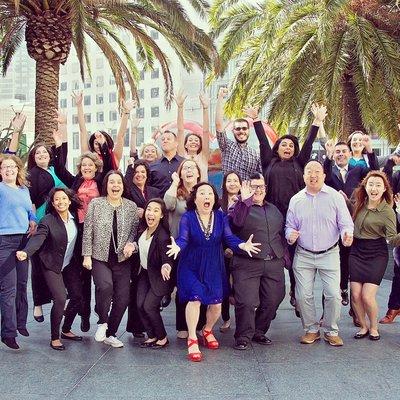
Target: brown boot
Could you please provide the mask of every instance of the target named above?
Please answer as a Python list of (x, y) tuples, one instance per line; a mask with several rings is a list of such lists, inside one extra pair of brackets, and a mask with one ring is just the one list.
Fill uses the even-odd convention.
[(400, 309), (389, 309), (386, 314), (379, 322), (379, 323), (384, 324), (388, 324), (393, 323), (396, 316), (400, 315)]

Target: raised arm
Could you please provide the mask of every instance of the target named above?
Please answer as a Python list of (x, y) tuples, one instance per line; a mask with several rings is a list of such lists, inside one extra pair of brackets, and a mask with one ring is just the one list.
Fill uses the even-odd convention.
[(131, 118), (131, 122), (130, 143), (130, 157), (132, 157), (136, 160), (139, 158), (137, 146), (137, 130), (141, 120), (134, 115)]
[(177, 131), (178, 147), (177, 151), (180, 156), (184, 157), (186, 153), (184, 146), (184, 103), (187, 97), (181, 88), (175, 97), (174, 95), (174, 99), (177, 106)]
[(83, 106), (83, 93), (81, 92), (73, 92), (72, 96), (76, 104), (78, 121), (80, 133), (80, 138), (81, 154), (85, 153), (85, 152), (89, 151), (89, 147), (88, 142), (89, 140), (85, 122)]
[(224, 124), (223, 120), (224, 112), (224, 107), (225, 99), (228, 94), (228, 90), (225, 86), (219, 89), (216, 106), (215, 122), (216, 124), (216, 134), (219, 147), (222, 152), (228, 147), (228, 141), (226, 133), (224, 130)]
[(128, 126), (128, 122), (131, 111), (135, 108), (136, 104), (135, 100), (129, 100), (127, 101), (123, 100), (121, 106), (121, 117), (119, 129), (117, 133), (116, 140), (114, 146), (113, 153), (114, 153), (117, 165), (119, 165), (120, 160), (122, 159), (123, 153), (124, 140)]
[(313, 104), (311, 110), (314, 116), (314, 119), (311, 126), (306, 139), (301, 149), (297, 158), (299, 162), (303, 167), (311, 157), (312, 149), (313, 144), (317, 135), (319, 128), (323, 122), (327, 114), (327, 110), (326, 106), (322, 105)]
[(367, 153), (369, 168), (371, 170), (380, 170), (378, 158), (375, 153), (372, 147), (372, 141), (369, 135), (364, 135), (363, 139), (364, 143), (364, 146)]
[(262, 170), (264, 175), (265, 175), (267, 169), (273, 157), (273, 153), (261, 121), (258, 115), (259, 110), (255, 107), (247, 107), (243, 109), (243, 110), (246, 115), (253, 120), (254, 127), (259, 143), (260, 157)]
[(241, 186), (241, 194), (240, 198), (236, 202), (233, 207), (228, 210), (229, 219), (234, 229), (235, 228), (242, 228), (253, 204), (253, 199), (254, 191), (251, 187), (249, 181), (244, 181)]
[(13, 129), (13, 135), (12, 133), (10, 144), (9, 142), (8, 152), (14, 154), (17, 152), (19, 143), (19, 139), (20, 135), (22, 132), (27, 118), (25, 114), (21, 113), (16, 113), (15, 117), (11, 120), (11, 125)]
[(330, 186), (331, 186), (332, 176), (333, 156), (334, 152), (334, 142), (332, 138), (325, 143), (326, 156), (323, 164), (324, 174), (326, 175), (325, 182)]
[(175, 209), (177, 202), (177, 191), (180, 180), (179, 175), (175, 172), (171, 175), (172, 183), (169, 189), (165, 192), (164, 196), (164, 200), (167, 210), (171, 211), (175, 210)]
[(200, 103), (202, 107), (203, 125), (202, 148), (202, 156), (205, 162), (208, 163), (210, 152), (210, 124), (209, 111), (210, 101), (206, 93), (203, 92), (199, 94)]

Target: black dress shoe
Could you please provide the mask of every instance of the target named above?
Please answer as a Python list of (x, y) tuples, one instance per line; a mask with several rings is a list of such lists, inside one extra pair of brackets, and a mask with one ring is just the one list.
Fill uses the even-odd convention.
[(146, 335), (142, 332), (132, 332), (133, 337), (136, 338), (144, 338), (145, 336)]
[(349, 295), (347, 290), (342, 290), (341, 292), (341, 296), (342, 298), (341, 302), (343, 306), (347, 306), (349, 303)]
[(65, 350), (65, 346), (63, 344), (59, 345), (53, 345), (51, 341), (50, 343), (50, 347), (55, 350), (61, 351)]
[(40, 322), (38, 323), (44, 322), (44, 317), (43, 315), (37, 316), (34, 315), (34, 319), (38, 322)]
[(74, 341), (82, 341), (84, 337), (76, 335), (74, 336), (70, 336), (66, 335), (63, 333), (61, 333), (61, 338), (64, 339)]
[(237, 350), (247, 350), (249, 346), (247, 341), (241, 340), (237, 340), (234, 345), (233, 348)]
[(8, 347), (12, 349), (17, 350), (20, 348), (16, 341), (14, 337), (5, 337), (7, 338), (2, 338), (1, 341)]
[(81, 321), (81, 323), (80, 328), (82, 332), (88, 332), (90, 329), (90, 319), (88, 318), (83, 318), (82, 316)]
[(377, 341), (380, 340), (380, 336), (379, 334), (377, 335), (373, 335), (369, 334), (369, 339), (373, 341)]
[(156, 341), (151, 341), (153, 342), (144, 342), (140, 343), (139, 347), (140, 346), (142, 348), (151, 348), (155, 346)]
[(26, 328), (20, 328), (22, 329), (18, 329), (18, 331), (22, 336), (29, 337), (29, 333)]
[(268, 345), (272, 344), (272, 342), (269, 338), (264, 335), (259, 335), (252, 337), (252, 341), (262, 345)]
[(159, 349), (167, 347), (169, 345), (169, 341), (167, 338), (167, 341), (163, 344), (157, 344), (155, 341), (154, 344), (151, 348), (155, 349)]
[(368, 331), (364, 333), (358, 332), (354, 335), (355, 340), (356, 339), (361, 339), (367, 337), (369, 335), (369, 331)]

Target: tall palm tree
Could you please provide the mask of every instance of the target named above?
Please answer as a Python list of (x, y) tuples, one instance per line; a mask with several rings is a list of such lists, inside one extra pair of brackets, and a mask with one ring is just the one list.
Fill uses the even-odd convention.
[(328, 102), (327, 130), (330, 134), (344, 138), (354, 130), (376, 132), (394, 142), (399, 141), (397, 123), (400, 117), (400, 9), (396, 0), (266, 0), (253, 4), (237, 0), (215, 0), (210, 13), (215, 36), (221, 39), (220, 57), (221, 69), (214, 75), (223, 75), (230, 60), (237, 59), (241, 65), (232, 84), (233, 90), (228, 106), (228, 111), (237, 112), (244, 104), (253, 103), (267, 106), (268, 118), (281, 132), (289, 127), (301, 132), (305, 119), (310, 118), (309, 111), (312, 102)]
[[(175, 51), (177, 57), (188, 71), (194, 64), (204, 71), (211, 66), (216, 54), (213, 42), (208, 35), (192, 23), (180, 1), (173, 0), (0, 0), (0, 66), (5, 74), (15, 52), (25, 39), (29, 56), (36, 60), (35, 127), (35, 139), (50, 142), (55, 125), (53, 111), (58, 105), (59, 67), (67, 61), (72, 43), (74, 45), (80, 65), (82, 80), (86, 70), (90, 70), (90, 53), (88, 55), (87, 38), (93, 39), (107, 58), (116, 82), (120, 99), (125, 96), (124, 78), (128, 81), (132, 93), (136, 96), (136, 85), (139, 75), (139, 67), (118, 35), (122, 31), (130, 33), (134, 39), (140, 60), (145, 69), (151, 69), (156, 61), (160, 64), (165, 83), (165, 103), (169, 105), (173, 91), (173, 87), (167, 57), (149, 33), (149, 28), (156, 30), (167, 39)], [(206, 15), (208, 4), (206, 0), (190, 0), (191, 5), (202, 18)]]

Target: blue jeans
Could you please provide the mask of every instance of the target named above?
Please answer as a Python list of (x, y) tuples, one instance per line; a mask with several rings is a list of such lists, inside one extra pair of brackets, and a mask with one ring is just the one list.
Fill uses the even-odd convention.
[(16, 251), (23, 248), (25, 235), (19, 234), (14, 235), (0, 235), (0, 301), (1, 323), (1, 338), (17, 337), (17, 326), (19, 329), (26, 328), (26, 323), (28, 310), (27, 293), (28, 265), (27, 261), (20, 262), (16, 258)]

